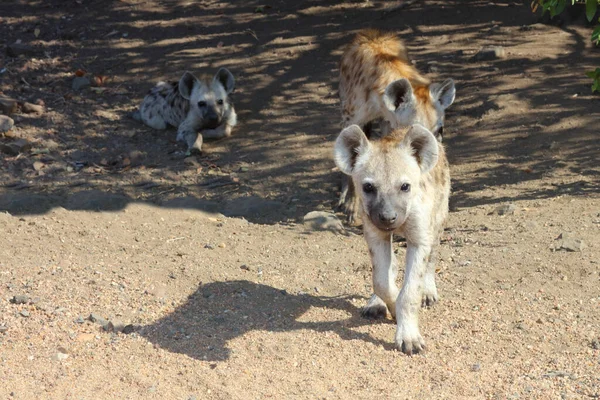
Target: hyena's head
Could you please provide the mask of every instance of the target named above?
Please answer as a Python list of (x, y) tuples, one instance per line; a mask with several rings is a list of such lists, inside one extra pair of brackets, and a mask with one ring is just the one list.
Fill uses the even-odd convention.
[(443, 133), (444, 126), (445, 110), (454, 102), (456, 90), (453, 79), (447, 79), (440, 83), (426, 83), (411, 85), (408, 79), (402, 78), (391, 83), (387, 86), (383, 95), (383, 101), (388, 110), (394, 114), (395, 126), (409, 126), (413, 124), (421, 124), (434, 133), (435, 137), (441, 142)]
[(190, 110), (196, 113), (202, 121), (201, 129), (213, 129), (217, 127), (221, 124), (226, 113), (231, 107), (229, 95), (233, 90), (235, 86), (235, 81), (233, 75), (225, 68), (221, 68), (212, 79), (200, 80), (189, 72), (184, 73), (179, 82), (179, 92), (181, 96), (190, 101)]
[(428, 173), (438, 162), (439, 145), (432, 133), (421, 125), (398, 129), (382, 139), (375, 141), (369, 141), (363, 131), (356, 125), (352, 125), (341, 132), (335, 143), (334, 155), (336, 164), (341, 171), (352, 177), (357, 193), (361, 196), (363, 210), (366, 217), (379, 229), (385, 231), (393, 231), (404, 224), (411, 210), (420, 200), (421, 182), (423, 175)]

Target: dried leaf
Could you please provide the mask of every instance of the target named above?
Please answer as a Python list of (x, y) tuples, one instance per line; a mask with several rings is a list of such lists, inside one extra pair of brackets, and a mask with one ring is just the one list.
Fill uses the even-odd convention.
[(83, 77), (86, 73), (86, 71), (81, 69), (78, 69), (75, 73), (76, 76), (79, 77)]
[(35, 28), (34, 33), (34, 35), (36, 38), (39, 37), (40, 33), (40, 29), (39, 28)]

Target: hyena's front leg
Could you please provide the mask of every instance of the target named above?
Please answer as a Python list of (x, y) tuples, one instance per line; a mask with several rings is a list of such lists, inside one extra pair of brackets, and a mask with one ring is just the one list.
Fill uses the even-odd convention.
[(190, 113), (180, 125), (179, 124), (176, 140), (185, 142), (188, 147), (188, 152), (190, 152), (194, 149), (201, 151), (202, 144), (203, 142), (202, 135), (197, 132), (200, 127), (200, 122), (197, 117), (194, 116)]
[(231, 135), (232, 127), (225, 123), (221, 125), (214, 129), (205, 129), (201, 132), (204, 139), (216, 139), (224, 137), (227, 137)]
[(397, 329), (395, 341), (399, 350), (409, 355), (422, 351), (425, 347), (425, 343), (419, 331), (418, 322), (418, 314), (422, 302), (424, 275), (425, 275), (427, 258), (431, 250), (431, 246), (408, 242), (406, 256), (406, 266), (403, 285), (395, 305), (396, 311)]
[(364, 235), (368, 245), (373, 268), (372, 277), (373, 281), (374, 293), (366, 307), (363, 310), (362, 315), (369, 317), (378, 317), (385, 316), (387, 308), (393, 316), (396, 316), (396, 300), (398, 296), (399, 290), (395, 283), (398, 269), (397, 262), (392, 250), (392, 234), (380, 231), (370, 225), (365, 217)]
[(428, 259), (424, 278), (424, 282), (422, 300), (421, 307), (430, 307), (434, 305), (439, 299), (439, 297), (435, 281), (436, 277), (436, 264), (438, 260), (438, 255), (439, 243), (436, 241), (432, 246)]

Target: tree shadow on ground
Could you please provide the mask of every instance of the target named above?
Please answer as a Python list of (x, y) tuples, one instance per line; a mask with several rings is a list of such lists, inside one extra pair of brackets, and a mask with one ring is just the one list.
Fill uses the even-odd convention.
[[(227, 344), (250, 331), (287, 332), (302, 330), (310, 330), (318, 332), (333, 332), (344, 340), (362, 340), (391, 349), (393, 343), (383, 343), (367, 334), (353, 330), (366, 324), (381, 323), (392, 323), (386, 320), (374, 321), (361, 318), (359, 311), (351, 302), (356, 296), (328, 297), (305, 294), (291, 294), (273, 287), (248, 281), (211, 282), (201, 286), (181, 305), (176, 310), (160, 320), (140, 328), (139, 333), (149, 341), (171, 352), (183, 354), (196, 359), (212, 361), (222, 361), (228, 359), (232, 353)], [(315, 322), (313, 317), (303, 322), (303, 315), (310, 310), (320, 308), (328, 310), (328, 315), (335, 315), (335, 320)]]

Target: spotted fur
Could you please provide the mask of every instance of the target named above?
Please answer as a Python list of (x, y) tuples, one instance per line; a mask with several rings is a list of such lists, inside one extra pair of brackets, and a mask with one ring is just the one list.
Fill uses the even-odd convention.
[[(432, 132), (440, 142), (442, 138), (445, 109), (451, 105), (455, 97), (455, 87), (452, 78), (439, 83), (432, 83), (417, 70), (410, 61), (404, 44), (395, 34), (369, 29), (359, 32), (344, 51), (340, 65), (340, 78), (339, 89), (342, 112), (342, 128), (356, 123), (370, 136), (369, 129), (373, 121), (381, 121), (380, 130), (384, 134), (396, 128), (409, 126), (418, 122)], [(351, 180), (344, 178), (342, 185), (342, 191), (338, 203), (347, 213), (349, 222), (354, 222), (359, 213), (359, 200), (355, 195)]]
[(155, 129), (162, 130), (170, 126), (177, 127), (177, 140), (185, 142), (189, 151), (194, 149), (200, 151), (203, 143), (203, 138), (219, 138), (231, 135), (231, 131), (238, 121), (230, 95), (234, 88), (235, 82), (233, 75), (225, 68), (221, 68), (214, 77), (199, 79), (189, 72), (184, 73), (179, 81), (171, 83), (159, 82), (148, 94), (143, 100), (138, 111), (134, 112), (133, 118)]

